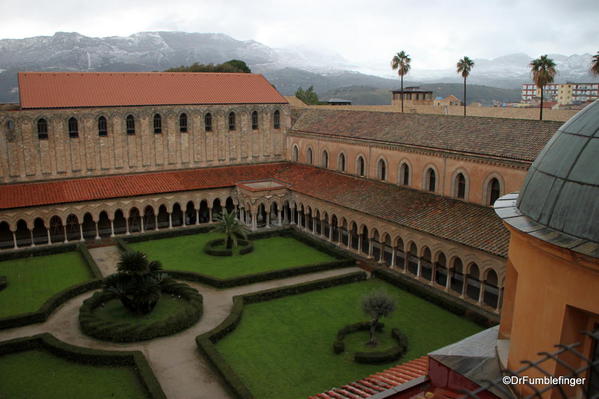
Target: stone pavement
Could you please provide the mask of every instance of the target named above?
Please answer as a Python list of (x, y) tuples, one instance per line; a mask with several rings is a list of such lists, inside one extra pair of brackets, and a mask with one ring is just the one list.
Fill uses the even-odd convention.
[[(356, 267), (352, 267), (309, 274), (226, 289), (219, 289), (196, 283), (187, 283), (202, 294), (204, 307), (203, 315), (200, 321), (188, 329), (173, 335), (142, 342), (122, 344), (100, 341), (82, 334), (78, 324), (78, 310), (84, 300), (92, 295), (91, 291), (70, 300), (54, 311), (46, 322), (0, 331), (0, 341), (47, 332), (69, 344), (91, 348), (113, 350), (138, 350), (144, 353), (164, 391), (169, 399), (227, 399), (232, 397), (225, 388), (225, 383), (211, 368), (207, 360), (198, 351), (195, 341), (195, 337), (212, 329), (222, 322), (228, 315), (232, 307), (232, 298), (238, 295), (325, 278), (362, 270)], [(114, 272), (119, 253), (116, 245), (89, 249), (103, 274), (109, 274)]]

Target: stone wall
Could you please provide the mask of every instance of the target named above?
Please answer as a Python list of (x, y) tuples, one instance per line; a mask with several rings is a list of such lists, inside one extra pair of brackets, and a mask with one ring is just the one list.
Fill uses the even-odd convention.
[[(0, 112), (0, 183), (10, 183), (65, 178), (108, 175), (222, 165), (264, 162), (283, 159), (286, 132), (290, 126), (290, 110), (287, 104), (258, 104), (254, 105), (217, 105), (122, 107), (54, 110), (29, 110)], [(69, 138), (68, 121), (72, 116), (78, 120), (79, 138)], [(48, 139), (39, 139), (37, 122), (42, 118), (48, 122)], [(98, 136), (98, 119), (102, 116), (107, 119), (108, 136)], [(126, 117), (131, 114), (135, 119), (135, 134), (126, 134)], [(154, 134), (153, 119), (155, 114), (160, 114), (162, 119), (162, 133)], [(188, 132), (179, 132), (179, 118), (183, 112), (188, 116)], [(228, 131), (228, 116), (231, 111), (236, 113), (236, 130)], [(212, 131), (204, 131), (204, 119), (206, 113), (212, 114)], [(252, 129), (251, 116), (253, 111), (258, 111), (259, 129)], [(280, 128), (274, 129), (273, 116), (277, 109), (280, 113)]]

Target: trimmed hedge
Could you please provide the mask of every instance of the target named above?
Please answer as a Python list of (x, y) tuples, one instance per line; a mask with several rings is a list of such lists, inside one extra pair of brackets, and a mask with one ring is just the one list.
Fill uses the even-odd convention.
[[(30, 251), (24, 251), (20, 252), (21, 257), (26, 256), (40, 256), (68, 252), (75, 250), (79, 251), (86, 262), (94, 279), (83, 283), (72, 286), (55, 294), (51, 297), (36, 311), (17, 315), (4, 318), (0, 318), (0, 330), (5, 329), (19, 327), (30, 324), (45, 322), (53, 311), (67, 301), (77, 296), (89, 291), (101, 288), (102, 284), (102, 275), (97, 265), (88, 250), (86, 244), (70, 244), (57, 246), (56, 248), (51, 247), (43, 248), (34, 248)], [(11, 260), (20, 257), (9, 255)]]
[(0, 291), (5, 288), (6, 288), (7, 284), (7, 277), (5, 276), (0, 276)]
[[(331, 244), (326, 244), (290, 228), (273, 230), (248, 234), (248, 239), (255, 240), (279, 236), (295, 238), (303, 243), (328, 254), (337, 259), (329, 262), (324, 262), (278, 270), (235, 277), (225, 279), (221, 279), (195, 272), (186, 271), (168, 270), (169, 277), (188, 281), (197, 282), (219, 288), (228, 288), (260, 282), (285, 278), (316, 272), (340, 268), (355, 266), (355, 260), (340, 249)], [(178, 232), (170, 230), (166, 232), (148, 233), (153, 236), (149, 238), (142, 235), (115, 239), (121, 251), (131, 251), (127, 243), (143, 241), (155, 238), (176, 237)], [(210, 231), (212, 226), (208, 227), (178, 231), (186, 235)]]
[(367, 276), (365, 272), (354, 272), (339, 276), (322, 279), (290, 286), (266, 290), (234, 297), (233, 300), (233, 309), (227, 318), (219, 325), (212, 330), (196, 337), (196, 343), (200, 352), (205, 355), (213, 366), (221, 375), (227, 383), (232, 392), (238, 397), (244, 399), (252, 399), (254, 396), (236, 373), (216, 349), (215, 344), (236, 328), (240, 322), (242, 317), (244, 304), (249, 303), (255, 303), (330, 287), (353, 282), (365, 280)]
[(44, 349), (58, 357), (65, 358), (69, 360), (83, 364), (110, 366), (127, 366), (132, 367), (140, 380), (150, 399), (166, 399), (166, 396), (147, 361), (144, 356), (140, 351), (113, 351), (101, 350), (79, 347), (62, 342), (49, 333), (42, 334), (0, 342), (0, 355), (13, 353), (36, 349)]
[(458, 299), (435, 288), (421, 283), (398, 273), (387, 269), (377, 269), (373, 270), (373, 275), (393, 285), (420, 297), (445, 309), (453, 313), (467, 318), (483, 327), (487, 328), (495, 325), (499, 323), (499, 315), (497, 315)]
[(76, 250), (78, 245), (82, 245), (79, 243), (69, 243), (67, 244), (56, 244), (39, 246), (33, 247), (29, 247), (25, 249), (9, 250), (4, 250), (0, 251), (0, 261), (11, 260), (26, 257), (38, 256), (42, 256), (68, 252)]
[(94, 314), (94, 310), (108, 301), (117, 298), (116, 294), (109, 292), (97, 292), (91, 297), (84, 301), (79, 313), (79, 321), (81, 329), (85, 334), (101, 340), (116, 342), (135, 342), (173, 334), (194, 325), (202, 316), (202, 297), (196, 290), (185, 284), (177, 282), (172, 279), (166, 279), (162, 285), (162, 293), (175, 295), (185, 300), (191, 307), (173, 314), (165, 320), (158, 321), (143, 327), (134, 323), (114, 322), (100, 319)]
[[(339, 354), (345, 351), (345, 345), (344, 340), (345, 336), (349, 334), (357, 331), (366, 330), (370, 330), (370, 322), (360, 322), (354, 324), (348, 325), (339, 330), (337, 334), (336, 339), (333, 344), (333, 351), (335, 354)], [(383, 323), (378, 322), (375, 328), (377, 331), (381, 331), (383, 327)]]
[[(214, 239), (216, 240), (211, 240), (206, 243), (203, 249), (206, 254), (214, 256), (233, 256), (234, 249), (220, 248), (215, 247), (225, 246), (225, 239)], [(238, 239), (238, 245), (241, 247), (238, 254), (242, 255), (247, 254), (253, 251), (254, 249), (252, 242), (248, 240)]]
[[(402, 333), (397, 328), (391, 329), (391, 336), (398, 344), (389, 349), (384, 351), (378, 351), (358, 352), (354, 353), (354, 361), (358, 363), (374, 364), (391, 362), (397, 360), (407, 352), (408, 348), (408, 340), (406, 335)], [(333, 344), (333, 350), (335, 354), (342, 353), (345, 349), (344, 338), (349, 334), (359, 331), (366, 331), (370, 330), (370, 322), (360, 322), (343, 327), (338, 331), (336, 339)], [(376, 332), (381, 332), (385, 324), (378, 322), (375, 328)]]

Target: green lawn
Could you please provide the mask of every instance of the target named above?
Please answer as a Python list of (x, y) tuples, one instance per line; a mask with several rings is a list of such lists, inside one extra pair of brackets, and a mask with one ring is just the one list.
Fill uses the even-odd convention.
[(0, 262), (0, 275), (7, 276), (8, 287), (0, 291), (0, 318), (21, 314), (38, 310), (43, 303), (55, 294), (73, 285), (87, 281), (94, 277), (79, 252), (67, 252), (52, 255), (22, 258)]
[(163, 320), (164, 321), (173, 315), (185, 312), (189, 308), (193, 307), (185, 299), (178, 299), (168, 294), (163, 293), (158, 303), (152, 312), (147, 315), (135, 315), (124, 307), (118, 299), (114, 299), (109, 301), (102, 306), (95, 309), (94, 314), (97, 318), (108, 321), (120, 323), (135, 324), (141, 326), (146, 326), (155, 322)]
[(0, 356), (0, 398), (41, 398), (54, 399), (71, 398), (104, 399), (109, 398), (114, 399), (147, 398), (144, 388), (133, 368), (122, 366), (97, 366), (81, 364), (55, 356), (45, 350), (30, 350), (22, 352), (14, 353)]
[(282, 269), (335, 260), (332, 256), (306, 245), (291, 237), (272, 237), (253, 241), (254, 251), (246, 255), (228, 256), (211, 256), (204, 253), (203, 249), (205, 242), (218, 238), (222, 238), (222, 234), (212, 233), (206, 233), (132, 243), (128, 244), (132, 249), (146, 253), (150, 260), (160, 260), (166, 270), (175, 270), (195, 272), (222, 279)]
[[(394, 363), (379, 365), (366, 365), (353, 363), (350, 353), (333, 354), (332, 347), (337, 331), (345, 325), (367, 320), (360, 307), (361, 296), (372, 290), (383, 288), (397, 298), (397, 309), (390, 318), (382, 320), (385, 324), (385, 334), (390, 333), (389, 328), (397, 327), (407, 335), (409, 340), (409, 350), (400, 362), (416, 358), (480, 331), (480, 327), (420, 298), (375, 279), (254, 304), (246, 305), (240, 325), (233, 332), (217, 343), (217, 348), (257, 398), (295, 399), (319, 393), (335, 386), (339, 386), (392, 366)], [(366, 339), (367, 335), (350, 334), (346, 338), (349, 348), (361, 351), (359, 339)]]

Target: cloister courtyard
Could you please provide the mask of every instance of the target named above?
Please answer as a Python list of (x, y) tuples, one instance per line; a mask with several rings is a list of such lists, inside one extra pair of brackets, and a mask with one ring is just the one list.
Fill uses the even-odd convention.
[[(397, 301), (397, 311), (385, 321), (387, 331), (397, 327), (408, 337), (409, 347), (400, 362), (409, 361), (482, 330), (483, 326), (419, 297), (377, 274), (363, 271), (364, 262), (350, 248), (344, 248), (297, 228), (270, 226), (270, 219), (259, 217), (265, 228), (252, 233), (254, 250), (246, 255), (212, 256), (202, 250), (206, 243), (219, 236), (208, 227), (190, 223), (179, 228), (127, 234), (121, 238), (91, 239), (53, 246), (41, 245), (26, 250), (5, 252), (0, 263), (0, 276), (6, 276), (8, 284), (0, 293), (0, 397), (57, 397), (124, 398), (149, 397), (190, 398), (227, 398), (231, 397), (284, 398), (306, 397), (353, 381), (393, 366), (398, 361), (376, 364), (358, 364), (351, 359), (354, 352), (367, 349), (365, 332), (349, 335), (344, 354), (334, 354), (332, 347), (336, 332), (345, 325), (368, 320), (360, 308), (360, 298), (374, 290), (384, 290)], [(143, 251), (149, 259), (162, 261), (164, 270), (198, 291), (203, 300), (201, 319), (187, 329), (158, 338), (128, 343), (109, 342), (91, 337), (82, 332), (78, 321), (80, 305), (99, 288), (98, 279), (114, 272), (121, 252), (127, 250)], [(156, 317), (171, 313), (177, 298), (162, 301)], [(344, 233), (320, 224), (317, 231), (341, 237)], [(383, 351), (393, 345), (389, 337), (383, 336), (379, 348)], [(280, 222), (299, 220), (302, 216), (281, 214)], [(115, 360), (124, 353), (135, 360)], [(114, 310), (109, 308), (101, 311), (103, 317)]]

